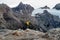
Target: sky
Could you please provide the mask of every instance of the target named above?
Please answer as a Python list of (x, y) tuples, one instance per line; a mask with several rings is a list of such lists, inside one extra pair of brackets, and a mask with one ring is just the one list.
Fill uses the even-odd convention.
[(60, 3), (60, 0), (0, 0), (0, 5), (2, 3), (6, 4), (10, 7), (15, 7), (21, 2), (23, 2), (25, 4), (29, 4), (36, 9), (40, 7), (42, 7), (46, 5), (51, 8), (55, 6), (56, 4)]

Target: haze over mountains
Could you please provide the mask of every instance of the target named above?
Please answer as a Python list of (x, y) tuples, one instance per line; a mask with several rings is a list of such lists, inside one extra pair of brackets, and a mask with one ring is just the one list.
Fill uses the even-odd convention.
[(51, 10), (49, 7), (45, 6), (46, 7), (41, 7), (37, 9), (32, 12), (32, 16), (33, 16), (37, 13), (43, 13), (44, 10), (46, 10), (52, 14), (53, 15), (59, 16), (60, 18), (60, 3), (58, 4), (56, 4), (55, 7), (54, 6)]

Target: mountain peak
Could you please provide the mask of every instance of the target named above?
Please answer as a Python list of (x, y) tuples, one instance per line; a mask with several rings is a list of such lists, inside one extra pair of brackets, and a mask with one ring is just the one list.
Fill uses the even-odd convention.
[(60, 3), (59, 3), (55, 5), (56, 6), (52, 8), (55, 9), (60, 10)]
[(12, 8), (15, 13), (16, 11), (20, 12), (20, 10), (27, 11), (30, 13), (35, 9), (30, 5), (28, 4), (24, 4), (21, 2), (17, 7), (13, 8)]
[(23, 2), (20, 2), (18, 6), (19, 7), (24, 5)]
[(51, 18), (52, 14), (46, 10), (45, 9), (41, 15), (44, 15), (48, 17), (49, 15)]
[(47, 6), (43, 6), (45, 7), (41, 7), (41, 9), (51, 9)]
[(48, 13), (47, 9), (46, 11), (45, 9), (43, 13)]

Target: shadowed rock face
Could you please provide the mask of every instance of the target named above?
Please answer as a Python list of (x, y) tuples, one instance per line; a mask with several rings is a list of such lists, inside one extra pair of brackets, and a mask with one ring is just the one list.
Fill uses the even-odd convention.
[(59, 20), (58, 22), (59, 19), (60, 21), (59, 17), (58, 17), (58, 21), (57, 19), (57, 16), (51, 14), (46, 10), (44, 10), (44, 12), (40, 14), (36, 14), (36, 16), (35, 16), (38, 22), (39, 28), (43, 30), (44, 31), (46, 31), (50, 29), (60, 27), (60, 24), (59, 26), (60, 22)]

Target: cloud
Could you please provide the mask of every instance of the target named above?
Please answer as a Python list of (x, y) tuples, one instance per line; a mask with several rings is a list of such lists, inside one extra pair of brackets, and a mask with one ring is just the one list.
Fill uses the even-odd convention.
[(60, 0), (0, 0), (0, 3), (4, 3), (10, 6), (11, 7), (17, 6), (21, 1), (26, 4), (29, 4), (35, 8), (37, 8), (47, 5), (52, 8), (53, 7), (55, 6), (53, 5), (57, 5), (55, 4), (60, 3)]

